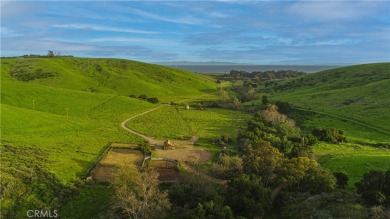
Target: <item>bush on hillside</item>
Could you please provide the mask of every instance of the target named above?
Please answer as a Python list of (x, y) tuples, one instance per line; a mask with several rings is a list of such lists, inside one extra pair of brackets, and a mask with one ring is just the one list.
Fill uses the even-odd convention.
[(11, 70), (10, 75), (16, 78), (17, 80), (22, 81), (28, 81), (44, 78), (56, 77), (57, 73), (51, 72), (46, 72), (41, 69), (36, 69), (36, 70), (31, 72), (22, 68), (17, 68), (19, 69), (15, 69)]
[(346, 138), (344, 136), (344, 132), (341, 130), (333, 128), (317, 128), (312, 131), (312, 134), (318, 138), (318, 140), (337, 144), (341, 142), (345, 142), (346, 140)]
[(158, 98), (154, 97), (149, 97), (151, 98), (147, 98), (147, 101), (151, 103), (159, 103), (159, 102)]
[(143, 94), (141, 94), (138, 98), (143, 100), (147, 100), (148, 99), (147, 95)]
[(292, 109), (292, 108), (290, 104), (286, 102), (277, 101), (275, 104), (277, 107), (279, 112), (283, 114), (285, 114), (289, 113)]
[(345, 188), (346, 184), (347, 185), (349, 178), (347, 173), (343, 171), (339, 171), (341, 172), (336, 172), (332, 174), (335, 176), (337, 185), (339, 188)]

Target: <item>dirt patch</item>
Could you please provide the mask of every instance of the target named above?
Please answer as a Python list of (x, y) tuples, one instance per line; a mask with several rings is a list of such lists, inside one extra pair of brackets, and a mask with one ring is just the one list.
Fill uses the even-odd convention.
[(177, 163), (164, 161), (152, 161), (149, 167), (155, 170), (159, 173), (159, 177), (158, 179), (162, 182), (179, 182), (182, 180), (182, 176), (180, 172), (177, 167)]
[(122, 148), (111, 148), (107, 154), (100, 162), (92, 172), (92, 179), (96, 181), (107, 181), (111, 180), (116, 169), (121, 165), (127, 164), (136, 166), (140, 167), (142, 165), (143, 157), (142, 153), (139, 151), (130, 149)]
[(211, 159), (212, 158), (212, 154), (204, 149), (194, 148), (184, 147), (186, 148), (176, 148), (169, 150), (158, 150), (156, 151), (157, 153), (156, 157), (163, 157), (168, 158), (175, 159), (179, 161), (185, 161), (199, 163), (203, 163)]

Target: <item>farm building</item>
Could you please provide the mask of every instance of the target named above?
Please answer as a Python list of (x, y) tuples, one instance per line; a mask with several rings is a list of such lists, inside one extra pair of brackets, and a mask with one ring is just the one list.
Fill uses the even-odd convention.
[(164, 141), (163, 149), (165, 150), (169, 149), (173, 146), (170, 140), (168, 139)]

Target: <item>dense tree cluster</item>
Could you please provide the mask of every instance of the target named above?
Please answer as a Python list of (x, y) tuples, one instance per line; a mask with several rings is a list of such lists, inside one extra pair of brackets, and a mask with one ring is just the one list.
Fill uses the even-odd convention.
[(355, 185), (359, 194), (362, 194), (362, 198), (370, 205), (378, 205), (385, 204), (390, 205), (390, 169), (385, 172), (372, 170), (364, 174), (362, 179), (359, 182), (355, 183)]
[[(158, 98), (154, 97), (149, 97), (145, 94), (142, 94), (138, 96), (138, 99), (146, 101), (152, 103), (159, 103), (159, 102)], [(132, 94), (128, 96), (132, 98), (137, 98), (137, 96), (133, 94)]]
[(335, 144), (346, 141), (346, 139), (344, 136), (344, 132), (341, 130), (333, 128), (317, 128), (312, 131), (312, 134), (318, 138), (318, 140), (325, 141), (331, 143), (335, 143)]
[(275, 70), (269, 71), (263, 71), (265, 72), (260, 71), (248, 72), (240, 70), (231, 70), (229, 74), (230, 77), (236, 80), (249, 78), (251, 79), (264, 80), (279, 79), (284, 78), (295, 77), (300, 76), (305, 74), (304, 72), (292, 70), (287, 70), (273, 71)]

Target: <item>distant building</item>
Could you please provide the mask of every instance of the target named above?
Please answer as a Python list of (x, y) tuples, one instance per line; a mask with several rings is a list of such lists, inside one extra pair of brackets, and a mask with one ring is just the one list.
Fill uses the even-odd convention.
[(186, 110), (189, 110), (190, 108), (189, 104), (188, 106), (187, 104), (185, 107)]

